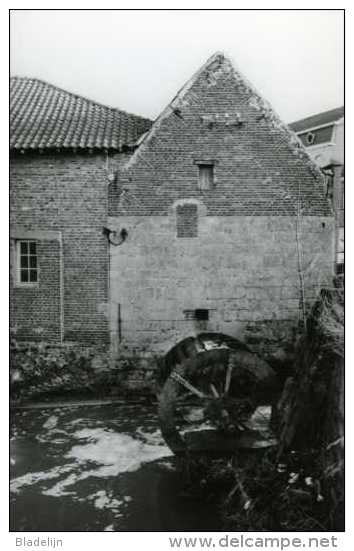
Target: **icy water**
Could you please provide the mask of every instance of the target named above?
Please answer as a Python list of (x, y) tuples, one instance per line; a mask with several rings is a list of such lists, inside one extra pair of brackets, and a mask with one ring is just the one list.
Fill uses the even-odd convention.
[(217, 512), (212, 505), (185, 497), (182, 492), (180, 476), (176, 469), (175, 460), (171, 452), (162, 439), (158, 426), (155, 408), (151, 406), (105, 404), (22, 410), (12, 412), (10, 501), (11, 499), (11, 531), (118, 531), (125, 530), (138, 531), (217, 530), (221, 528)]

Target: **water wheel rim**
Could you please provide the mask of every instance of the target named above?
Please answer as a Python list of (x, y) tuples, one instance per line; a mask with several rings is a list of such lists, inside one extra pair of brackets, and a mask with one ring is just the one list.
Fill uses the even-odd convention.
[[(159, 419), (162, 434), (166, 442), (175, 454), (182, 454), (188, 452), (188, 447), (183, 433), (177, 427), (175, 416), (179, 393), (182, 387), (200, 400), (204, 401), (201, 405), (205, 406), (208, 400), (221, 400), (228, 396), (231, 386), (233, 367), (229, 360), (231, 351), (224, 348), (222, 354), (217, 354), (212, 350), (200, 354), (196, 357), (185, 361), (178, 365), (170, 374), (166, 382), (160, 395), (159, 404)], [(221, 358), (224, 363), (222, 375), (223, 376), (222, 383), (217, 390), (213, 381), (209, 383), (208, 393), (192, 383), (186, 375), (186, 373), (192, 362), (195, 363), (195, 371), (210, 364), (212, 368), (216, 366), (214, 363), (217, 358), (219, 366)], [(225, 419), (228, 414), (225, 410)], [(215, 431), (220, 430), (215, 427)]]

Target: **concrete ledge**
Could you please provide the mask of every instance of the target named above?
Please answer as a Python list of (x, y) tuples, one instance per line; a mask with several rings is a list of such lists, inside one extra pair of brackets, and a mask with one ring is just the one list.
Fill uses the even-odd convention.
[(10, 239), (24, 239), (47, 240), (56, 240), (61, 242), (62, 236), (61, 231), (47, 230), (29, 230), (25, 228), (21, 227), (17, 227), (10, 230)]

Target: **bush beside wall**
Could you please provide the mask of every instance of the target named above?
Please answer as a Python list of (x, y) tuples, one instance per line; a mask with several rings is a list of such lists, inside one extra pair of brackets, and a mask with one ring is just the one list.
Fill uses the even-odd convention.
[(19, 401), (51, 396), (66, 397), (97, 397), (101, 398), (118, 397), (126, 397), (143, 394), (152, 395), (154, 390), (154, 378), (150, 363), (133, 357), (116, 359), (112, 366), (112, 361), (108, 353), (93, 347), (89, 348), (75, 345), (55, 346), (45, 343), (20, 343), (13, 340), (10, 345), (10, 396), (12, 400)]

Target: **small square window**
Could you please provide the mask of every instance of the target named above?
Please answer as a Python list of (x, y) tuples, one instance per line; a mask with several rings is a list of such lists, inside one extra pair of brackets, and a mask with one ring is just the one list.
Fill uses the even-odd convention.
[(17, 260), (16, 258), (17, 266), (17, 282), (20, 284), (32, 285), (38, 283), (38, 264), (37, 245), (36, 241), (22, 240), (17, 242), (16, 252)]
[(212, 164), (200, 164), (198, 165), (199, 171), (199, 189), (202, 190), (210, 190), (214, 188), (214, 165)]

